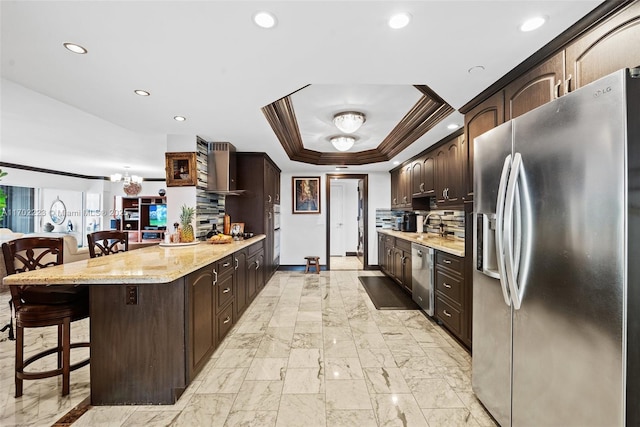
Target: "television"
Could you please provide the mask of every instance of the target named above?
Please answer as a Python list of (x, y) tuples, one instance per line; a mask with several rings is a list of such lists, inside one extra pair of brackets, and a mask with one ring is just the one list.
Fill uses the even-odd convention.
[(153, 204), (149, 206), (149, 225), (155, 227), (159, 227), (166, 228), (167, 222), (167, 204)]

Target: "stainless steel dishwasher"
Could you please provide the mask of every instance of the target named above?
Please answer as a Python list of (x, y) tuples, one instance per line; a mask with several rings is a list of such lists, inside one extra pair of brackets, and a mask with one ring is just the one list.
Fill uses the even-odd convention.
[(412, 296), (414, 301), (430, 316), (434, 316), (434, 283), (435, 279), (434, 274), (434, 249), (414, 243), (412, 243)]

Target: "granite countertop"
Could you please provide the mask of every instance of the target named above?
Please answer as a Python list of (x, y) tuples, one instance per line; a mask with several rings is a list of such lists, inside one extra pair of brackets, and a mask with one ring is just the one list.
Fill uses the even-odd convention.
[(415, 243), (416, 243), (442, 251), (456, 256), (463, 257), (465, 256), (465, 241), (459, 238), (449, 237), (444, 238), (432, 233), (401, 232), (387, 229), (378, 230), (378, 232)]
[(155, 245), (108, 256), (77, 261), (57, 266), (7, 276), (3, 280), (4, 285), (43, 285), (140, 284), (169, 283), (196, 270), (264, 239), (266, 235), (259, 235), (249, 239), (236, 241), (226, 244), (211, 244), (204, 241), (192, 246), (166, 247)]

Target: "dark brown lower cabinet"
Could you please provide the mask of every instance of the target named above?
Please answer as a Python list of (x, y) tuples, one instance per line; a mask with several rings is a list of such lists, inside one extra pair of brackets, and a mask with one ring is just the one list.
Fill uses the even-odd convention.
[[(90, 285), (91, 381), (91, 404), (96, 405), (133, 405), (174, 404), (189, 384), (203, 368), (217, 347), (264, 285), (264, 239), (169, 283)], [(132, 294), (136, 294), (135, 303), (130, 303)]]
[(189, 346), (190, 350), (189, 355), (189, 378), (192, 379), (202, 368), (206, 364), (216, 345), (216, 336), (214, 328), (215, 322), (215, 312), (214, 310), (215, 304), (213, 264), (202, 268), (190, 274), (186, 278), (186, 284), (188, 296), (189, 314)]
[(471, 314), (470, 304), (472, 296), (470, 286), (466, 286), (465, 269), (465, 258), (459, 257), (440, 251), (436, 251), (435, 256), (435, 318), (466, 346), (471, 347), (470, 335), (468, 318)]
[(392, 279), (405, 291), (411, 294), (412, 290), (411, 263), (411, 243), (406, 240), (386, 235), (383, 233), (379, 233), (378, 243), (379, 245), (379, 264), (381, 271)]

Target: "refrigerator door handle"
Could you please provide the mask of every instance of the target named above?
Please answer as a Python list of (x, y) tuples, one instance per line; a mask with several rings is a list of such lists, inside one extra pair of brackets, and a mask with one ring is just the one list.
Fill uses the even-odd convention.
[(522, 212), (519, 193), (524, 186), (519, 186), (518, 181), (523, 170), (522, 159), (520, 153), (515, 153), (505, 202), (504, 227), (504, 234), (503, 238), (507, 283), (508, 283), (514, 309), (520, 309), (524, 291), (523, 287), (518, 286), (517, 279), (521, 253), (522, 231)]
[(501, 175), (497, 198), (495, 235), (496, 253), (496, 259), (498, 267), (498, 272), (504, 300), (507, 306), (511, 306), (511, 298), (509, 294), (509, 289), (507, 279), (504, 252), (503, 238), (504, 228), (504, 217), (505, 199), (507, 191), (507, 186), (509, 179), (509, 172), (511, 168), (511, 162), (512, 156), (508, 155), (505, 159)]

